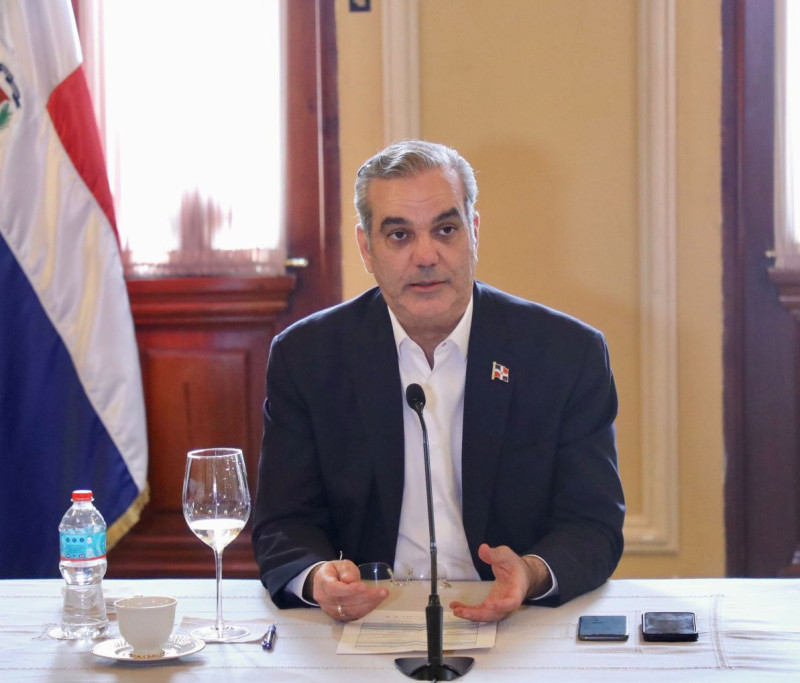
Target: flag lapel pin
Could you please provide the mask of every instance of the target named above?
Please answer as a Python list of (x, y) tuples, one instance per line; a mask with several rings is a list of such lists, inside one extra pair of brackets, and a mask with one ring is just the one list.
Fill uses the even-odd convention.
[(507, 383), (509, 382), (509, 369), (506, 367), (495, 361), (492, 366), (491, 380), (500, 380)]

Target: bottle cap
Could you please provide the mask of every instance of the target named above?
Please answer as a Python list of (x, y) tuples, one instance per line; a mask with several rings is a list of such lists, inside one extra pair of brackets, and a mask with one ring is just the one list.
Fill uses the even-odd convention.
[(72, 496), (72, 501), (74, 502), (93, 501), (93, 494), (91, 490), (74, 490)]

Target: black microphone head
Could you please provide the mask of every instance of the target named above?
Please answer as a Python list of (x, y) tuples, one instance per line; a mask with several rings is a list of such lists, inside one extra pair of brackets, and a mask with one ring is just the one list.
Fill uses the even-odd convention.
[(425, 405), (426, 401), (425, 394), (422, 388), (419, 384), (413, 383), (406, 388), (406, 401), (411, 408), (417, 412), (421, 412)]

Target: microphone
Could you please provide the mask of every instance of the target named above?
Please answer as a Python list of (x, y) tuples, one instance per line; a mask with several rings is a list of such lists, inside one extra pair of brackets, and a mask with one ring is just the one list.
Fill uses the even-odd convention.
[(424, 419), (422, 416), (422, 411), (426, 403), (426, 399), (424, 391), (420, 385), (412, 382), (406, 389), (406, 399), (407, 403), (419, 416), (424, 428)]
[(426, 401), (424, 391), (419, 384), (413, 383), (406, 388), (406, 399), (408, 406), (418, 414), (422, 430), (430, 543), (431, 571), (431, 592), (426, 610), (426, 622), (428, 657), (404, 657), (395, 660), (396, 667), (406, 676), (415, 680), (434, 681), (455, 680), (469, 671), (474, 663), (474, 659), (469, 657), (443, 657), (443, 609), (440, 603), (438, 594), (437, 555), (433, 507), (428, 438), (423, 412)]

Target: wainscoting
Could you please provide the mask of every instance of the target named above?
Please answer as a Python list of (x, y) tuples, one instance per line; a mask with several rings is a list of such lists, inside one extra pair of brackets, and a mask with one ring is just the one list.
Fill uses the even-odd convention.
[[(186, 453), (195, 448), (229, 446), (243, 449), (252, 496), (256, 494), (256, 480), (262, 425), (261, 416), (266, 365), (270, 343), (277, 330), (279, 316), (287, 310), (289, 297), (295, 286), (294, 276), (245, 278), (207, 277), (128, 281), (128, 286), (141, 360), (148, 428), (150, 501), (139, 522), (109, 554), (108, 577), (143, 577), (214, 576), (213, 552), (190, 532), (182, 514), (182, 490)], [(227, 578), (257, 577), (248, 524), (242, 533), (223, 553), (223, 573)]]

